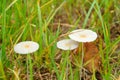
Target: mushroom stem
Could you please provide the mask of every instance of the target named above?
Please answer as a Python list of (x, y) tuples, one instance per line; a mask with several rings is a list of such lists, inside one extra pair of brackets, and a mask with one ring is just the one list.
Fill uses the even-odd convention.
[(69, 59), (69, 55), (70, 51), (67, 51), (67, 60), (66, 67), (67, 65), (66, 72), (66, 80), (70, 80), (68, 79), (69, 67), (69, 63), (68, 65)]
[(84, 47), (83, 43), (80, 44), (82, 44), (81, 48), (82, 46), (82, 51), (81, 62), (80, 75), (80, 80), (81, 80), (82, 76), (83, 63), (84, 55)]
[[(28, 80), (32, 80), (33, 80), (33, 76), (32, 71), (33, 73), (32, 68), (32, 63), (31, 59), (30, 54), (27, 54), (28, 61), (27, 64), (27, 72)], [(30, 77), (29, 75), (29, 71), (30, 69)], [(29, 70), (28, 71), (28, 67), (29, 65)], [(31, 79), (29, 79), (29, 78), (30, 78)]]
[(28, 53), (27, 56), (27, 60), (26, 58), (27, 68), (27, 80), (29, 80), (29, 75), (28, 64), (29, 66), (28, 61), (29, 63), (28, 57)]

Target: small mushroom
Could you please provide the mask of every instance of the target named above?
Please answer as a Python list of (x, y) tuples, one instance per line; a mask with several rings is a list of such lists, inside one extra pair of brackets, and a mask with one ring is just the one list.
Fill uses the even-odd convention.
[(66, 50), (72, 50), (78, 47), (79, 43), (73, 40), (69, 39), (63, 39), (65, 40), (61, 40), (57, 42), (57, 46), (59, 49)]

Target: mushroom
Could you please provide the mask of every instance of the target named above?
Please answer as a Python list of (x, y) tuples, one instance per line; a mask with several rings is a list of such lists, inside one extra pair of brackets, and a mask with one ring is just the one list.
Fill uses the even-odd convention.
[(96, 40), (97, 36), (97, 34), (91, 30), (85, 29), (77, 29), (79, 30), (75, 30), (70, 33), (69, 36), (71, 39), (79, 42), (91, 42), (95, 40)]
[[(66, 50), (70, 50), (70, 51), (76, 49), (79, 45), (79, 43), (73, 40), (69, 39), (63, 39), (65, 40), (61, 40), (57, 42), (57, 46), (58, 48), (66, 51)], [(69, 55), (69, 51), (68, 54), (67, 53), (65, 58), (64, 58), (66, 62), (67, 66), (66, 64), (67, 67), (66, 72), (66, 78), (68, 78), (68, 77), (69, 73), (68, 75), (69, 71), (67, 70), (69, 70), (68, 66), (69, 66), (68, 62), (70, 62), (67, 60), (72, 57), (70, 56)], [(71, 60), (72, 59), (70, 59), (70, 60)], [(67, 79), (67, 80), (68, 80), (69, 79)]]
[(59, 49), (66, 50), (72, 50), (78, 47), (79, 43), (73, 40), (69, 39), (63, 39), (65, 40), (61, 40), (57, 42), (57, 46)]
[(27, 80), (29, 80), (29, 75), (28, 64), (30, 68), (30, 79), (34, 78), (33, 77), (32, 70), (32, 62), (30, 57), (30, 53), (32, 53), (38, 50), (39, 48), (39, 44), (35, 42), (31, 41), (23, 41), (25, 42), (21, 42), (15, 45), (14, 47), (14, 51), (19, 54), (27, 54), (27, 61), (26, 59), (27, 67)]
[[(72, 31), (69, 35), (70, 39), (80, 42), (82, 42), (82, 56), (81, 67), (83, 67), (83, 63), (86, 65), (84, 67), (90, 71), (91, 72), (93, 72), (93, 70), (98, 71), (99, 69), (98, 70), (100, 63), (100, 56), (98, 54), (98, 50), (94, 43), (92, 42), (96, 40), (97, 36), (96, 32), (93, 31), (88, 29), (80, 29)], [(81, 73), (82, 75), (82, 70)]]
[(39, 44), (35, 42), (31, 41), (23, 41), (25, 42), (21, 42), (15, 45), (14, 47), (14, 51), (19, 54), (27, 54), (32, 53), (38, 50), (39, 48)]

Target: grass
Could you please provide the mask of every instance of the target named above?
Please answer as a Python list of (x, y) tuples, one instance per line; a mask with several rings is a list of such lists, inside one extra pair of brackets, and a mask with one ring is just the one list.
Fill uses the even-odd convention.
[[(68, 33), (72, 30), (76, 29), (77, 28), (88, 28), (93, 30), (97, 32), (99, 36), (98, 39), (99, 41), (97, 45), (98, 45), (99, 51), (100, 57), (101, 55), (103, 69), (102, 69), (101, 73), (104, 80), (114, 80), (120, 75), (120, 71), (116, 71), (119, 69), (120, 60), (119, 62), (120, 50), (116, 48), (120, 42), (120, 37), (119, 30), (113, 32), (118, 32), (117, 34), (112, 35), (111, 31), (113, 26), (118, 25), (114, 28), (120, 27), (120, 7), (119, 5), (120, 1), (118, 0), (80, 0), (82, 1), (76, 0), (77, 1), (69, 0), (60, 0), (59, 2), (56, 0), (8, 0), (10, 1), (4, 0), (0, 0), (0, 35), (1, 33), (0, 40), (0, 79), (5, 80), (9, 80), (9, 79), (13, 80), (17, 79), (18, 80), (25, 79), (26, 75), (26, 68), (25, 55), (20, 55), (15, 53), (13, 49), (14, 45), (21, 41), (30, 40), (38, 42), (40, 47), (38, 51), (31, 55), (30, 66), (30, 80), (34, 80), (38, 78), (40, 79), (45, 78), (41, 75), (45, 74), (42, 69), (46, 69), (47, 73), (53, 74), (53, 76), (57, 76), (57, 80), (78, 80), (80, 79), (79, 75), (80, 67), (81, 67), (79, 61), (78, 63), (79, 58), (76, 58), (76, 64), (74, 69), (68, 57), (70, 56), (69, 51), (67, 52), (57, 49), (56, 44), (57, 41), (64, 38), (68, 38), (66, 33)], [(56, 56), (58, 55), (62, 56), (60, 61), (57, 64), (56, 60)], [(95, 75), (93, 73), (92, 77), (92, 80), (95, 80)], [(43, 77), (38, 77), (37, 75), (38, 73), (42, 76)], [(111, 61), (116, 60), (114, 63)], [(67, 24), (67, 26), (61, 26), (64, 25)], [(102, 45), (105, 44), (105, 47)]]

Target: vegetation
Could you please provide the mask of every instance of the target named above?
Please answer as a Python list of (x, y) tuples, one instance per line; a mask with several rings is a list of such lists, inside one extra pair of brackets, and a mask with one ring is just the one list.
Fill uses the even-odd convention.
[[(68, 38), (68, 33), (73, 30), (81, 28), (90, 29), (98, 33), (98, 38), (95, 42), (98, 48), (102, 63), (102, 69), (100, 72), (100, 74), (104, 80), (116, 80), (118, 77), (120, 73), (120, 69), (119, 64), (120, 66), (120, 59), (119, 61), (120, 55), (120, 0), (58, 0), (4, 0), (0, 0), (0, 55), (0, 80), (26, 80), (27, 76), (27, 64), (26, 62), (27, 56), (25, 55), (16, 54), (13, 49), (15, 44), (22, 41), (34, 41), (39, 43), (39, 50), (33, 54), (30, 54), (31, 58), (31, 62), (30, 67), (32, 66), (33, 70), (30, 71), (30, 80), (77, 80), (81, 79), (80, 77), (85, 75), (80, 75), (80, 69), (81, 67), (79, 63), (79, 56), (73, 56), (77, 59), (75, 60), (76, 65), (72, 64), (70, 58), (69, 60), (70, 52), (71, 51), (63, 51), (57, 48), (56, 46), (56, 42), (64, 38)], [(96, 77), (93, 71), (93, 74), (87, 74), (87, 76), (91, 76), (91, 80), (96, 80)]]

